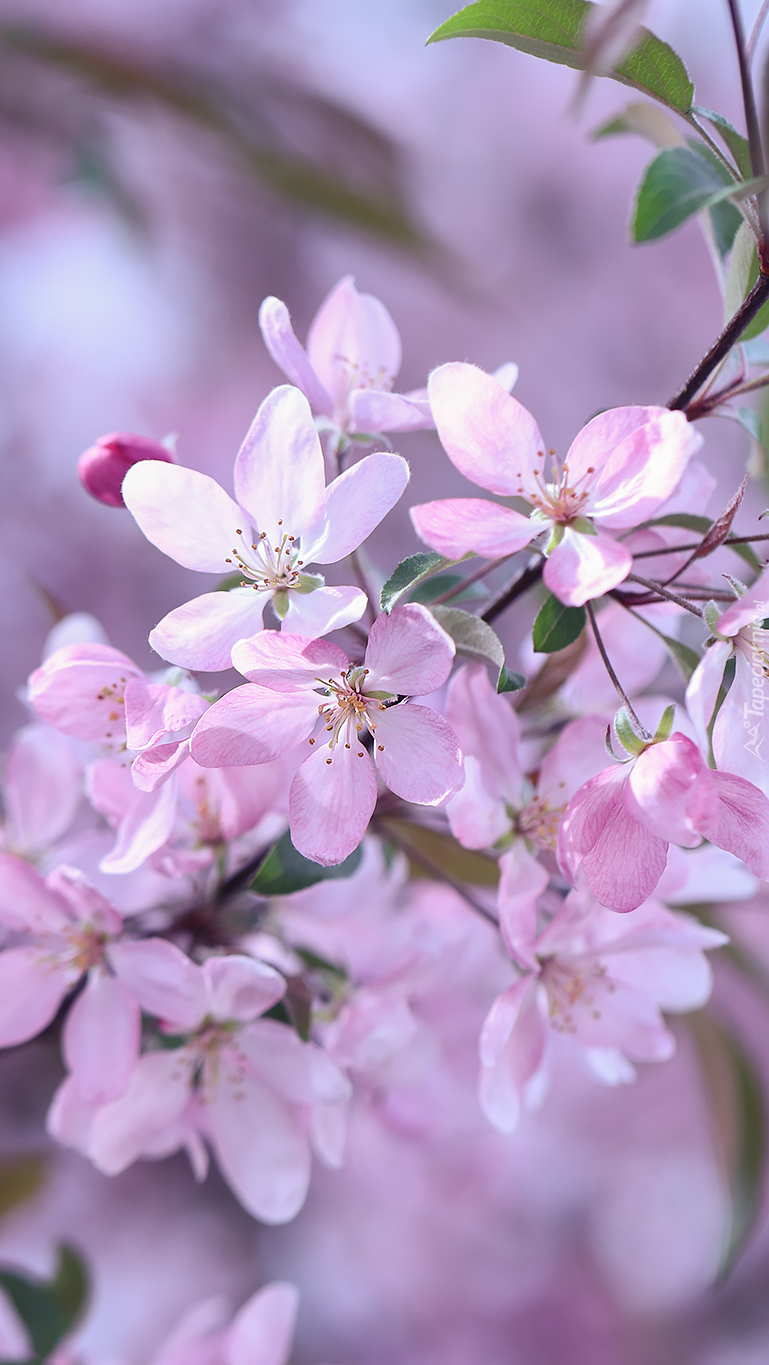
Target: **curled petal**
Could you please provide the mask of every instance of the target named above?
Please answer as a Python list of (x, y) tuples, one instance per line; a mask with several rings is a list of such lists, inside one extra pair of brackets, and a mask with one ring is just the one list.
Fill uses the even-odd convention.
[(632, 554), (623, 544), (606, 535), (587, 535), (566, 526), (561, 542), (547, 559), (544, 570), (544, 580), (548, 588), (566, 605), (578, 606), (609, 591), (623, 581), (632, 566)]
[(658, 838), (687, 847), (695, 847), (699, 840), (701, 830), (711, 827), (716, 816), (718, 797), (713, 775), (706, 765), (696, 745), (682, 734), (676, 733), (666, 742), (651, 745), (633, 764), (625, 794), (627, 810)]
[(259, 311), (259, 325), (267, 348), (273, 359), (289, 380), (303, 392), (316, 411), (329, 417), (333, 416), (333, 402), (314, 370), (303, 348), (296, 337), (291, 324), (289, 312), (285, 304), (274, 296), (269, 296), (263, 302)]

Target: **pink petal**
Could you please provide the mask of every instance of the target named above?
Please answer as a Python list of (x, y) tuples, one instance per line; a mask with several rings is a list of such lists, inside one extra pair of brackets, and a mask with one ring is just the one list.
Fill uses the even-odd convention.
[(431, 373), (428, 383), (430, 403), (436, 427), (446, 453), (458, 469), (471, 481), (496, 494), (528, 496), (539, 493), (533, 472), (544, 467), (545, 445), (536, 423), (530, 413), (506, 392), (499, 380), (474, 366), (463, 363), (449, 363), (441, 366)]
[(741, 858), (747, 867), (764, 881), (769, 880), (769, 799), (748, 781), (732, 773), (714, 772), (712, 776), (715, 782), (719, 799), (716, 817), (702, 832), (709, 841)]
[(40, 1033), (54, 1018), (64, 997), (79, 976), (79, 972), (68, 964), (47, 957), (40, 948), (23, 947), (7, 949), (0, 953), (0, 1047), (10, 1047), (26, 1041)]
[(174, 739), (187, 738), (196, 721), (208, 710), (209, 703), (198, 693), (141, 678), (129, 680), (125, 695), (127, 742), (130, 749), (139, 750)]
[(553, 747), (542, 760), (537, 790), (538, 796), (546, 801), (551, 809), (556, 809), (568, 803), (579, 787), (606, 767), (607, 755), (605, 743), (607, 725), (603, 717), (587, 716), (569, 723), (565, 726)]
[(286, 981), (277, 971), (265, 964), (245, 955), (231, 954), (226, 956), (211, 958), (202, 966), (208, 992), (209, 1006), (207, 1013), (219, 1020), (249, 1022), (265, 1012), (285, 994)]
[(318, 717), (318, 699), (311, 691), (281, 694), (262, 686), (246, 684), (227, 693), (207, 711), (198, 724), (190, 742), (190, 751), (194, 761), (204, 767), (230, 767), (267, 763), (281, 756), (310, 736)]
[(495, 786), (488, 786), (488, 774), (479, 761), (471, 755), (464, 755), (464, 784), (447, 802), (446, 811), (453, 836), (465, 847), (476, 849), (489, 848), (510, 831), (511, 819), (506, 806)]
[(140, 940), (125, 940), (111, 944), (107, 954), (110, 964), (123, 984), (145, 1012), (184, 1032), (196, 1028), (205, 1015), (207, 1006), (206, 981), (201, 968), (177, 947), (166, 940), (149, 938)]
[[(579, 1045), (585, 1048), (615, 1048), (635, 1061), (665, 1061), (675, 1052), (675, 1041), (665, 1026), (655, 1003), (643, 989), (636, 990), (606, 974), (604, 964), (597, 962), (592, 972), (589, 965), (581, 962), (575, 966), (574, 980), (583, 983), (582, 993), (569, 995), (566, 1005), (560, 995), (554, 1002), (554, 1018), (556, 1025), (561, 1021)], [(567, 983), (569, 978), (569, 963), (564, 963), (564, 972)]]
[(725, 610), (718, 620), (717, 627), (720, 634), (731, 636), (736, 634), (738, 630), (753, 623), (759, 625), (768, 613), (769, 595), (769, 567), (765, 567), (760, 576), (744, 595)]
[(450, 681), (446, 701), (446, 719), (456, 735), (465, 758), (470, 754), (480, 763), (490, 791), (515, 806), (521, 805), (523, 773), (519, 748), (521, 731), (518, 716), (507, 698), (496, 693), (485, 666), (472, 664), (462, 666)]
[(333, 402), (315, 373), (305, 351), (294, 334), (288, 310), (285, 304), (272, 295), (263, 301), (259, 311), (259, 325), (267, 348), (273, 359), (289, 380), (303, 392), (316, 411), (329, 417), (333, 416)]
[(376, 452), (348, 468), (331, 483), (326, 491), (325, 514), (316, 532), (302, 541), (302, 555), (306, 562), (325, 564), (337, 562), (357, 548), (373, 531), (399, 500), (409, 480), (410, 474), (408, 463), (397, 454)]
[(135, 787), (144, 792), (153, 792), (171, 776), (188, 757), (188, 744), (183, 741), (156, 745), (139, 755), (135, 760), (131, 768), (132, 779)]
[(73, 1147), (84, 1154), (88, 1152), (88, 1144), (91, 1126), (97, 1107), (85, 1100), (77, 1089), (72, 1077), (67, 1076), (57, 1089), (54, 1095), (46, 1117), (46, 1128), (51, 1137), (63, 1145)]
[(139, 1056), (140, 1036), (140, 1012), (136, 1000), (121, 981), (97, 970), (90, 973), (84, 989), (69, 1009), (62, 1033), (62, 1053), (78, 1090), (86, 1102), (103, 1104), (119, 1098), (126, 1091)]
[(674, 492), (691, 457), (702, 444), (702, 439), (683, 414), (662, 408), (649, 407), (612, 410), (595, 417), (575, 440), (567, 458), (572, 483), (589, 464), (595, 467), (588, 507), (591, 514), (604, 526), (619, 529), (630, 527), (652, 516)]
[(130, 468), (121, 488), (126, 505), (147, 539), (165, 554), (188, 569), (224, 574), (232, 571), (231, 555), (239, 540), (236, 531), (244, 529), (244, 513), (215, 480), (198, 471), (155, 461), (144, 461)]
[(322, 636), (360, 619), (366, 611), (368, 600), (365, 593), (360, 588), (346, 587), (321, 587), (308, 594), (290, 592), (288, 610), (281, 627), (285, 632), (307, 638)]
[(177, 793), (174, 779), (172, 777), (153, 792), (145, 792), (137, 790), (120, 823), (114, 847), (100, 862), (101, 871), (113, 873), (124, 873), (134, 871), (167, 841), (172, 831), (177, 807)]
[(561, 824), (558, 839), (558, 860), (563, 872), (574, 885), (581, 867), (593, 892), (601, 904), (622, 912), (634, 909), (651, 895), (665, 868), (668, 843), (653, 835), (627, 814), (624, 802), (624, 791), (628, 775), (621, 767), (612, 767), (604, 770), (582, 786), (568, 805)]
[(284, 807), (283, 792), (287, 790), (287, 775), (284, 764), (279, 761), (264, 765), (215, 769), (202, 769), (191, 759), (179, 772), (179, 781), (195, 806), (202, 802), (206, 809), (206, 819), (211, 825), (218, 839), (229, 841), (254, 828), (270, 809)]
[(289, 797), (289, 814), (292, 843), (306, 857), (327, 866), (340, 863), (357, 847), (366, 831), (376, 803), (377, 787), (375, 770), (367, 753), (355, 745), (348, 751), (341, 742), (331, 753), (326, 746), (320, 747), (302, 764), (293, 780)]
[(451, 670), (455, 654), (454, 642), (425, 607), (416, 604), (395, 607), (391, 615), (381, 614), (370, 631), (365, 661), (368, 672), (365, 689), (367, 693), (383, 691), (396, 695), (427, 696), (445, 682)]
[(527, 1108), (544, 1082), (549, 1036), (538, 1004), (536, 979), (525, 975), (495, 1001), (482, 1029), (480, 1045), (482, 1066), (480, 1071), (479, 1094), (480, 1104), (489, 1122), (500, 1132), (511, 1133), (517, 1126), (522, 1110)]
[(119, 1174), (152, 1147), (164, 1133), (178, 1123), (189, 1101), (191, 1073), (194, 1057), (186, 1048), (168, 1051), (155, 1051), (142, 1056), (137, 1064), (127, 1091), (122, 1097), (100, 1108), (95, 1115), (91, 1127), (89, 1142), (89, 1155), (98, 1169), (109, 1175)]
[(285, 1102), (251, 1075), (242, 1075), (230, 1081), (229, 1074), (238, 1065), (236, 1052), (232, 1062), (223, 1057), (219, 1080), (207, 1108), (208, 1128), (222, 1174), (246, 1210), (266, 1224), (280, 1224), (293, 1218), (304, 1203), (310, 1179), (310, 1157), (309, 1144), (298, 1117)]
[(470, 553), (489, 558), (512, 554), (523, 548), (537, 535), (540, 528), (518, 512), (483, 499), (460, 498), (435, 501), (414, 506), (410, 510), (411, 520), (418, 535), (422, 541), (448, 558), (458, 560)]
[[(764, 656), (757, 652), (755, 658), (750, 657), (752, 651), (743, 647), (735, 650), (735, 673), (733, 681), (720, 708), (712, 730), (713, 755), (718, 769), (743, 777), (769, 796), (769, 751), (765, 750), (766, 728), (766, 680)], [(713, 645), (708, 655), (719, 646)]]
[(503, 854), (499, 860), (500, 880), (497, 905), (503, 939), (514, 960), (526, 970), (537, 970), (538, 966), (533, 944), (536, 937), (536, 901), (548, 885), (550, 875), (535, 856), (526, 849), (524, 840), (517, 838), (510, 849)]
[(370, 389), (353, 389), (348, 400), (350, 419), (348, 430), (363, 433), (398, 432), (432, 428), (434, 424), (428, 403), (417, 403), (410, 400), (409, 396)]
[(226, 1365), (285, 1365), (291, 1354), (295, 1325), (299, 1303), (299, 1291), (291, 1283), (276, 1281), (267, 1285), (252, 1296), (234, 1317), (229, 1333)]
[(26, 862), (9, 854), (0, 852), (0, 923), (16, 930), (31, 930), (38, 934), (58, 934), (70, 928), (71, 920), (66, 901), (48, 887), (39, 873)]
[(578, 606), (609, 591), (623, 581), (632, 568), (632, 555), (624, 545), (603, 534), (587, 535), (566, 526), (562, 540), (546, 561), (543, 576), (547, 586), (565, 605)]
[(29, 679), (29, 700), (38, 716), (56, 729), (82, 740), (102, 742), (111, 739), (119, 741), (124, 732), (124, 687), (130, 678), (141, 676), (141, 672), (134, 663), (119, 651), (105, 645), (89, 644), (67, 646), (55, 652)]
[(3, 797), (8, 823), (8, 841), (16, 848), (30, 853), (39, 852), (65, 833), (72, 821), (82, 796), (82, 767), (69, 740), (48, 726), (30, 724), (18, 731), (6, 757)]
[(318, 675), (337, 674), (349, 667), (349, 660), (341, 649), (327, 641), (265, 631), (252, 639), (241, 641), (233, 653), (233, 665), (252, 682), (282, 693), (298, 692), (304, 693), (318, 685)]
[(260, 406), (238, 454), (235, 465), (234, 482), (236, 497), (249, 516), (253, 526), (270, 537), (289, 534), (299, 538), (315, 528), (323, 514), (325, 495), (325, 476), (323, 454), (307, 398), (295, 387), (284, 385), (273, 390)]
[(68, 905), (70, 918), (109, 936), (122, 930), (122, 920), (120, 914), (90, 880), (81, 869), (60, 863), (47, 877), (46, 882), (50, 890), (61, 897)]
[(399, 334), (389, 313), (383, 304), (373, 296), (357, 293), (352, 276), (346, 276), (338, 283), (321, 305), (311, 325), (307, 340), (307, 351), (313, 367), (335, 402), (337, 420), (345, 415), (347, 396), (351, 389), (366, 387), (389, 390), (401, 366), (401, 350)]
[(377, 714), (374, 755), (378, 772), (387, 786), (404, 800), (421, 804), (435, 805), (462, 785), (463, 777), (461, 755), (455, 734), (445, 720), (430, 708), (414, 704), (400, 704)]
[(193, 599), (168, 613), (150, 633), (149, 643), (161, 657), (182, 667), (204, 671), (217, 671), (231, 667), (232, 648), (237, 642), (262, 630), (262, 615), (267, 596), (249, 587), (225, 592), (211, 592)]
[(696, 745), (682, 734), (675, 733), (665, 742), (652, 745), (633, 764), (625, 794), (626, 810), (656, 837), (686, 847), (696, 847), (703, 829), (711, 826), (716, 816), (718, 798), (712, 772), (707, 767)]

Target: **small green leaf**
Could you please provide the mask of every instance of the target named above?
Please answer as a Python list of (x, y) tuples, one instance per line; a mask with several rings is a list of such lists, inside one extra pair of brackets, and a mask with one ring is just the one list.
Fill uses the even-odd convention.
[(716, 167), (709, 159), (691, 147), (672, 147), (661, 151), (648, 166), (640, 185), (632, 214), (631, 237), (637, 243), (654, 240), (672, 231), (693, 214), (709, 206), (714, 196), (727, 186), (728, 175), (724, 168)]
[(267, 897), (287, 895), (325, 880), (350, 877), (356, 870), (361, 861), (362, 851), (360, 846), (340, 864), (327, 867), (307, 859), (296, 850), (287, 831), (273, 846), (265, 856), (249, 888), (258, 894)]
[(44, 1157), (31, 1155), (3, 1160), (0, 1164), (0, 1217), (35, 1195), (41, 1187), (46, 1173), (46, 1163)]
[(646, 743), (638, 734), (632, 723), (627, 709), (623, 706), (617, 712), (614, 719), (614, 728), (620, 742), (628, 754), (637, 758), (644, 750)]
[(584, 607), (568, 607), (551, 594), (545, 601), (538, 614), (533, 626), (533, 645), (535, 652), (549, 654), (564, 649), (578, 638), (585, 626), (586, 614)]
[(71, 1247), (63, 1244), (58, 1249), (57, 1267), (53, 1280), (48, 1282), (11, 1271), (0, 1271), (0, 1287), (6, 1292), (28, 1333), (36, 1356), (43, 1362), (74, 1328), (84, 1309), (88, 1292), (88, 1280), (83, 1262)]
[(480, 617), (456, 608), (445, 606), (432, 607), (432, 613), (436, 620), (455, 642), (457, 653), (476, 662), (489, 663), (497, 670), (497, 691), (517, 690), (525, 685), (525, 680), (518, 674), (508, 672), (505, 666), (504, 650), (501, 642), (491, 626)]
[[(410, 849), (457, 881), (478, 885), (496, 887), (499, 880), (499, 869), (497, 861), (480, 852), (466, 849), (448, 835), (408, 821), (386, 816), (379, 822), (385, 835), (390, 831), (396, 842), (406, 850)], [(412, 867), (413, 874), (420, 876), (428, 875), (425, 867), (415, 858)]]
[(389, 615), (399, 599), (408, 591), (428, 575), (440, 567), (444, 567), (452, 563), (436, 552), (421, 552), (410, 556), (401, 561), (382, 588), (380, 597), (381, 609)]
[(733, 204), (726, 200), (715, 204), (710, 207), (709, 212), (717, 247), (722, 260), (726, 258), (732, 248), (737, 233), (744, 222), (742, 215)]
[[(586, 19), (593, 6), (585, 0), (476, 0), (444, 23), (428, 38), (430, 43), (454, 37), (478, 37), (500, 42), (537, 57), (578, 70), (585, 70), (582, 36)], [(640, 39), (629, 56), (611, 72), (612, 78), (641, 92), (682, 113), (687, 113), (691, 107), (694, 89), (685, 66), (673, 49), (643, 28)]]
[(647, 521), (644, 525), (651, 527), (659, 525), (673, 526), (704, 534), (712, 524), (712, 520), (706, 516), (681, 512), (667, 514), (658, 518)]
[[(736, 236), (727, 274), (725, 297), (725, 321), (729, 321), (739, 307), (758, 279), (759, 269), (758, 258), (755, 238), (747, 224), (743, 224), (739, 232)], [(759, 311), (740, 335), (740, 342), (749, 341), (763, 333), (769, 325), (769, 301)]]
[(687, 145), (685, 139), (672, 119), (662, 110), (655, 105), (644, 101), (633, 101), (619, 114), (593, 131), (591, 135), (594, 140), (621, 134), (632, 133), (643, 137), (660, 150), (670, 147)]
[[(419, 582), (410, 594), (409, 601), (428, 605), (444, 593), (455, 588), (459, 589), (464, 580), (460, 574), (444, 573), (438, 573)], [(469, 600), (479, 600), (486, 595), (479, 583), (470, 583), (467, 587), (457, 592), (453, 599), (456, 603)]]
[(690, 111), (699, 118), (707, 120), (720, 134), (725, 144), (731, 153), (740, 174), (744, 179), (748, 179), (752, 174), (752, 168), (749, 144), (746, 138), (738, 132), (730, 122), (723, 115), (704, 107), (694, 105)]

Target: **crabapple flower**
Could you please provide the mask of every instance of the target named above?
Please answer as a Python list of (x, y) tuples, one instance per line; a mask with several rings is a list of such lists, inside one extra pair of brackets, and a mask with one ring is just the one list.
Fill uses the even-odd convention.
[[(452, 667), (455, 644), (424, 607), (413, 603), (378, 618), (371, 629), (364, 663), (353, 666), (343, 652), (330, 642), (265, 632), (234, 647), (233, 663), (250, 681), (219, 699), (197, 725), (191, 744), (193, 759), (204, 767), (268, 763), (304, 741), (315, 749), (294, 776), (289, 795), (289, 818), (292, 842), (307, 857), (328, 866), (340, 862), (358, 846), (369, 824), (377, 800), (377, 772), (389, 789), (406, 801), (435, 806), (463, 783), (457, 738), (444, 719), (431, 709), (408, 701), (412, 695), (425, 696), (443, 684)], [(374, 762), (366, 749), (369, 735)]]
[[(769, 571), (765, 570), (744, 595), (719, 615), (714, 603), (709, 604), (706, 613), (714, 638), (691, 678), (686, 693), (687, 707), (695, 725), (698, 740), (704, 752), (708, 752), (710, 727), (712, 723), (712, 750), (717, 768), (741, 775), (769, 797), (769, 752), (763, 752), (766, 734), (767, 682), (769, 674), (769, 634), (763, 625), (769, 613)], [(734, 662), (734, 678), (714, 718), (726, 666), (732, 658)]]
[(108, 506), (121, 507), (125, 505), (122, 495), (121, 486), (127, 470), (139, 461), (156, 460), (167, 463), (176, 463), (171, 446), (140, 435), (118, 432), (98, 438), (94, 445), (85, 451), (78, 460), (77, 472), (81, 485), (92, 497)]
[(577, 436), (561, 466), (552, 455), (548, 473), (544, 441), (531, 414), (488, 375), (468, 363), (443, 364), (430, 375), (428, 390), (437, 431), (448, 456), (465, 477), (498, 495), (523, 497), (533, 508), (528, 518), (508, 507), (472, 498), (443, 500), (412, 507), (411, 518), (421, 539), (444, 555), (457, 560), (470, 552), (490, 559), (519, 551), (542, 533), (548, 533), (544, 579), (551, 591), (564, 603), (575, 606), (606, 593), (624, 579), (632, 565), (632, 554), (612, 533), (628, 529), (653, 516), (674, 491), (690, 459), (703, 441), (681, 413), (657, 407), (621, 407), (596, 416)]
[(0, 848), (35, 862), (68, 831), (82, 798), (82, 765), (70, 739), (44, 724), (30, 724), (17, 732), (6, 756), (2, 794), (6, 820), (0, 831)]
[(315, 638), (359, 619), (367, 607), (366, 595), (358, 586), (326, 587), (321, 577), (306, 573), (306, 565), (336, 563), (356, 549), (398, 501), (409, 479), (408, 465), (399, 455), (377, 451), (346, 470), (326, 488), (323, 455), (307, 399), (295, 388), (285, 385), (274, 390), (261, 405), (237, 457), (233, 476), (237, 503), (210, 476), (177, 466), (146, 462), (131, 468), (122, 486), (125, 502), (149, 542), (186, 568), (209, 573), (241, 573), (242, 584), (228, 592), (209, 592), (173, 610), (150, 632), (150, 644), (163, 657), (188, 669), (215, 670), (230, 668), (233, 645), (261, 630), (264, 606), (270, 600), (286, 630)]
[(249, 1298), (228, 1324), (224, 1305), (217, 1299), (210, 1299), (198, 1304), (187, 1313), (153, 1359), (151, 1365), (285, 1365), (291, 1354), (299, 1297), (297, 1287), (287, 1282), (275, 1281), (266, 1285)]
[(565, 811), (558, 838), (558, 859), (562, 870), (574, 886), (582, 875), (598, 900), (613, 911), (632, 911), (653, 893), (665, 870), (670, 843), (693, 849), (704, 838), (742, 859), (750, 871), (769, 880), (769, 800), (755, 786), (736, 774), (709, 770), (696, 744), (678, 731), (667, 739), (649, 744), (635, 759), (604, 769), (578, 789)]
[(168, 942), (149, 952), (147, 940), (116, 944), (112, 957), (145, 1012), (160, 1018), (162, 1030), (184, 1040), (180, 1046), (145, 1053), (136, 1065), (129, 1087), (119, 1100), (90, 1110), (80, 1102), (69, 1077), (56, 1093), (49, 1118), (50, 1130), (59, 1140), (80, 1147), (105, 1174), (117, 1174), (141, 1157), (165, 1156), (185, 1145), (201, 1178), (206, 1169), (205, 1138), (214, 1150), (222, 1173), (245, 1208), (262, 1221), (279, 1224), (295, 1216), (305, 1199), (310, 1176), (310, 1144), (327, 1165), (340, 1165), (344, 1134), (344, 1112), (350, 1093), (349, 1083), (315, 1043), (303, 1043), (291, 1027), (261, 1016), (285, 994), (286, 981), (272, 967), (241, 954), (210, 958), (200, 967)]
[(704, 952), (728, 942), (726, 936), (654, 901), (648, 901), (621, 919), (596, 903), (587, 892), (571, 892), (542, 933), (530, 935), (528, 956), (533, 966), (494, 1001), (481, 1034), (480, 1102), (489, 1120), (500, 1132), (513, 1132), (523, 1112), (536, 1108), (547, 1092), (553, 1032), (574, 1043), (596, 1078), (609, 1085), (632, 1081), (635, 1075), (632, 1063), (668, 1060), (676, 1044), (659, 1011), (685, 1012), (701, 1007), (711, 995), (712, 977)]

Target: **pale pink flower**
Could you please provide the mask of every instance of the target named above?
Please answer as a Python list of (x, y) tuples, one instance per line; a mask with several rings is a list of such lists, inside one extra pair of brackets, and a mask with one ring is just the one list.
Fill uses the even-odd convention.
[(454, 363), (441, 366), (430, 375), (428, 390), (437, 430), (448, 456), (465, 477), (498, 495), (522, 497), (533, 506), (528, 518), (506, 506), (471, 498), (436, 501), (410, 509), (416, 531), (428, 545), (456, 561), (471, 552), (491, 559), (521, 550), (544, 531), (549, 534), (544, 580), (553, 593), (568, 605), (579, 605), (618, 586), (632, 566), (632, 553), (612, 535), (652, 517), (676, 489), (691, 456), (703, 441), (681, 413), (657, 407), (622, 407), (597, 415), (577, 436), (561, 466), (553, 458), (548, 472), (545, 443), (531, 414), (492, 378), (470, 364)]
[[(769, 707), (769, 634), (764, 624), (769, 612), (769, 570), (765, 570), (744, 595), (718, 616), (715, 609), (709, 619), (714, 638), (689, 682), (685, 699), (703, 751), (708, 752), (710, 742), (717, 767), (747, 779), (769, 797), (769, 741), (767, 737), (767, 711)], [(730, 659), (734, 659), (734, 678), (714, 718), (725, 669)]]
[(293, 1217), (304, 1202), (310, 1178), (310, 1144), (325, 1163), (335, 1167), (341, 1163), (344, 1135), (344, 1111), (349, 1095), (349, 1083), (315, 1043), (303, 1043), (290, 1026), (261, 1017), (285, 992), (285, 979), (271, 967), (241, 954), (209, 958), (201, 968), (168, 942), (134, 941), (113, 946), (112, 958), (145, 1012), (158, 1017), (165, 1032), (183, 1038), (182, 1046), (146, 1053), (138, 1062), (126, 1093), (118, 1100), (95, 1109), (81, 1104), (69, 1079), (58, 1089), (49, 1118), (50, 1130), (59, 1140), (80, 1147), (106, 1174), (117, 1174), (141, 1157), (160, 1157), (186, 1146), (198, 1176), (206, 1174), (205, 1139), (211, 1144), (222, 1173), (245, 1208), (263, 1221), (277, 1224)]
[(547, 1091), (553, 1032), (564, 1036), (577, 1047), (596, 1078), (611, 1085), (634, 1079), (633, 1062), (666, 1061), (674, 1052), (675, 1042), (662, 1017), (661, 1010), (680, 1012), (698, 1008), (709, 999), (713, 979), (703, 952), (727, 942), (726, 936), (651, 900), (620, 918), (596, 903), (588, 893), (572, 892), (547, 926), (538, 935), (530, 932), (524, 955), (527, 969), (492, 1005), (481, 1035), (480, 1101), (489, 1121), (502, 1132), (513, 1132), (523, 1112), (537, 1107)]
[(741, 858), (748, 868), (763, 879), (769, 879), (769, 799), (739, 775), (709, 770), (696, 744), (678, 731), (665, 741), (650, 744), (636, 759), (604, 769), (582, 786), (571, 800), (562, 820), (558, 841), (558, 863), (574, 886), (582, 875), (599, 901), (615, 911), (632, 911), (653, 893), (665, 869), (670, 843), (693, 849), (704, 838)]
[(126, 504), (150, 543), (187, 568), (208, 573), (241, 573), (244, 583), (228, 592), (209, 592), (173, 610), (150, 633), (150, 643), (161, 656), (188, 668), (210, 670), (229, 668), (233, 645), (261, 630), (263, 609), (269, 600), (288, 631), (316, 638), (361, 618), (368, 600), (359, 587), (326, 587), (320, 577), (306, 573), (309, 563), (335, 564), (356, 549), (398, 501), (409, 479), (408, 465), (399, 455), (378, 451), (346, 470), (326, 488), (323, 455), (307, 399), (296, 388), (286, 385), (275, 389), (261, 404), (234, 464), (235, 502), (212, 478), (197, 471), (150, 461), (132, 467), (122, 485)]
[[(234, 647), (233, 663), (250, 681), (222, 697), (199, 722), (190, 745), (194, 759), (204, 767), (267, 763), (307, 740), (314, 750), (295, 775), (289, 795), (289, 817), (292, 841), (305, 856), (326, 865), (339, 863), (358, 846), (369, 824), (377, 799), (377, 772), (389, 789), (407, 801), (435, 806), (463, 782), (457, 739), (444, 719), (428, 707), (409, 703), (409, 696), (426, 696), (445, 681), (454, 660), (455, 644), (423, 606), (411, 604), (379, 617), (372, 627), (363, 664), (353, 666), (341, 650), (330, 642), (265, 632)], [(365, 744), (369, 735), (372, 742), (373, 763)]]
[(83, 766), (70, 739), (47, 725), (30, 723), (16, 733), (5, 759), (2, 793), (5, 822), (0, 831), (0, 848), (35, 862), (68, 831), (83, 795)]
[(224, 1304), (219, 1299), (210, 1299), (198, 1304), (186, 1314), (152, 1361), (152, 1365), (285, 1365), (291, 1354), (299, 1297), (297, 1287), (287, 1282), (274, 1281), (253, 1294), (229, 1322)]

